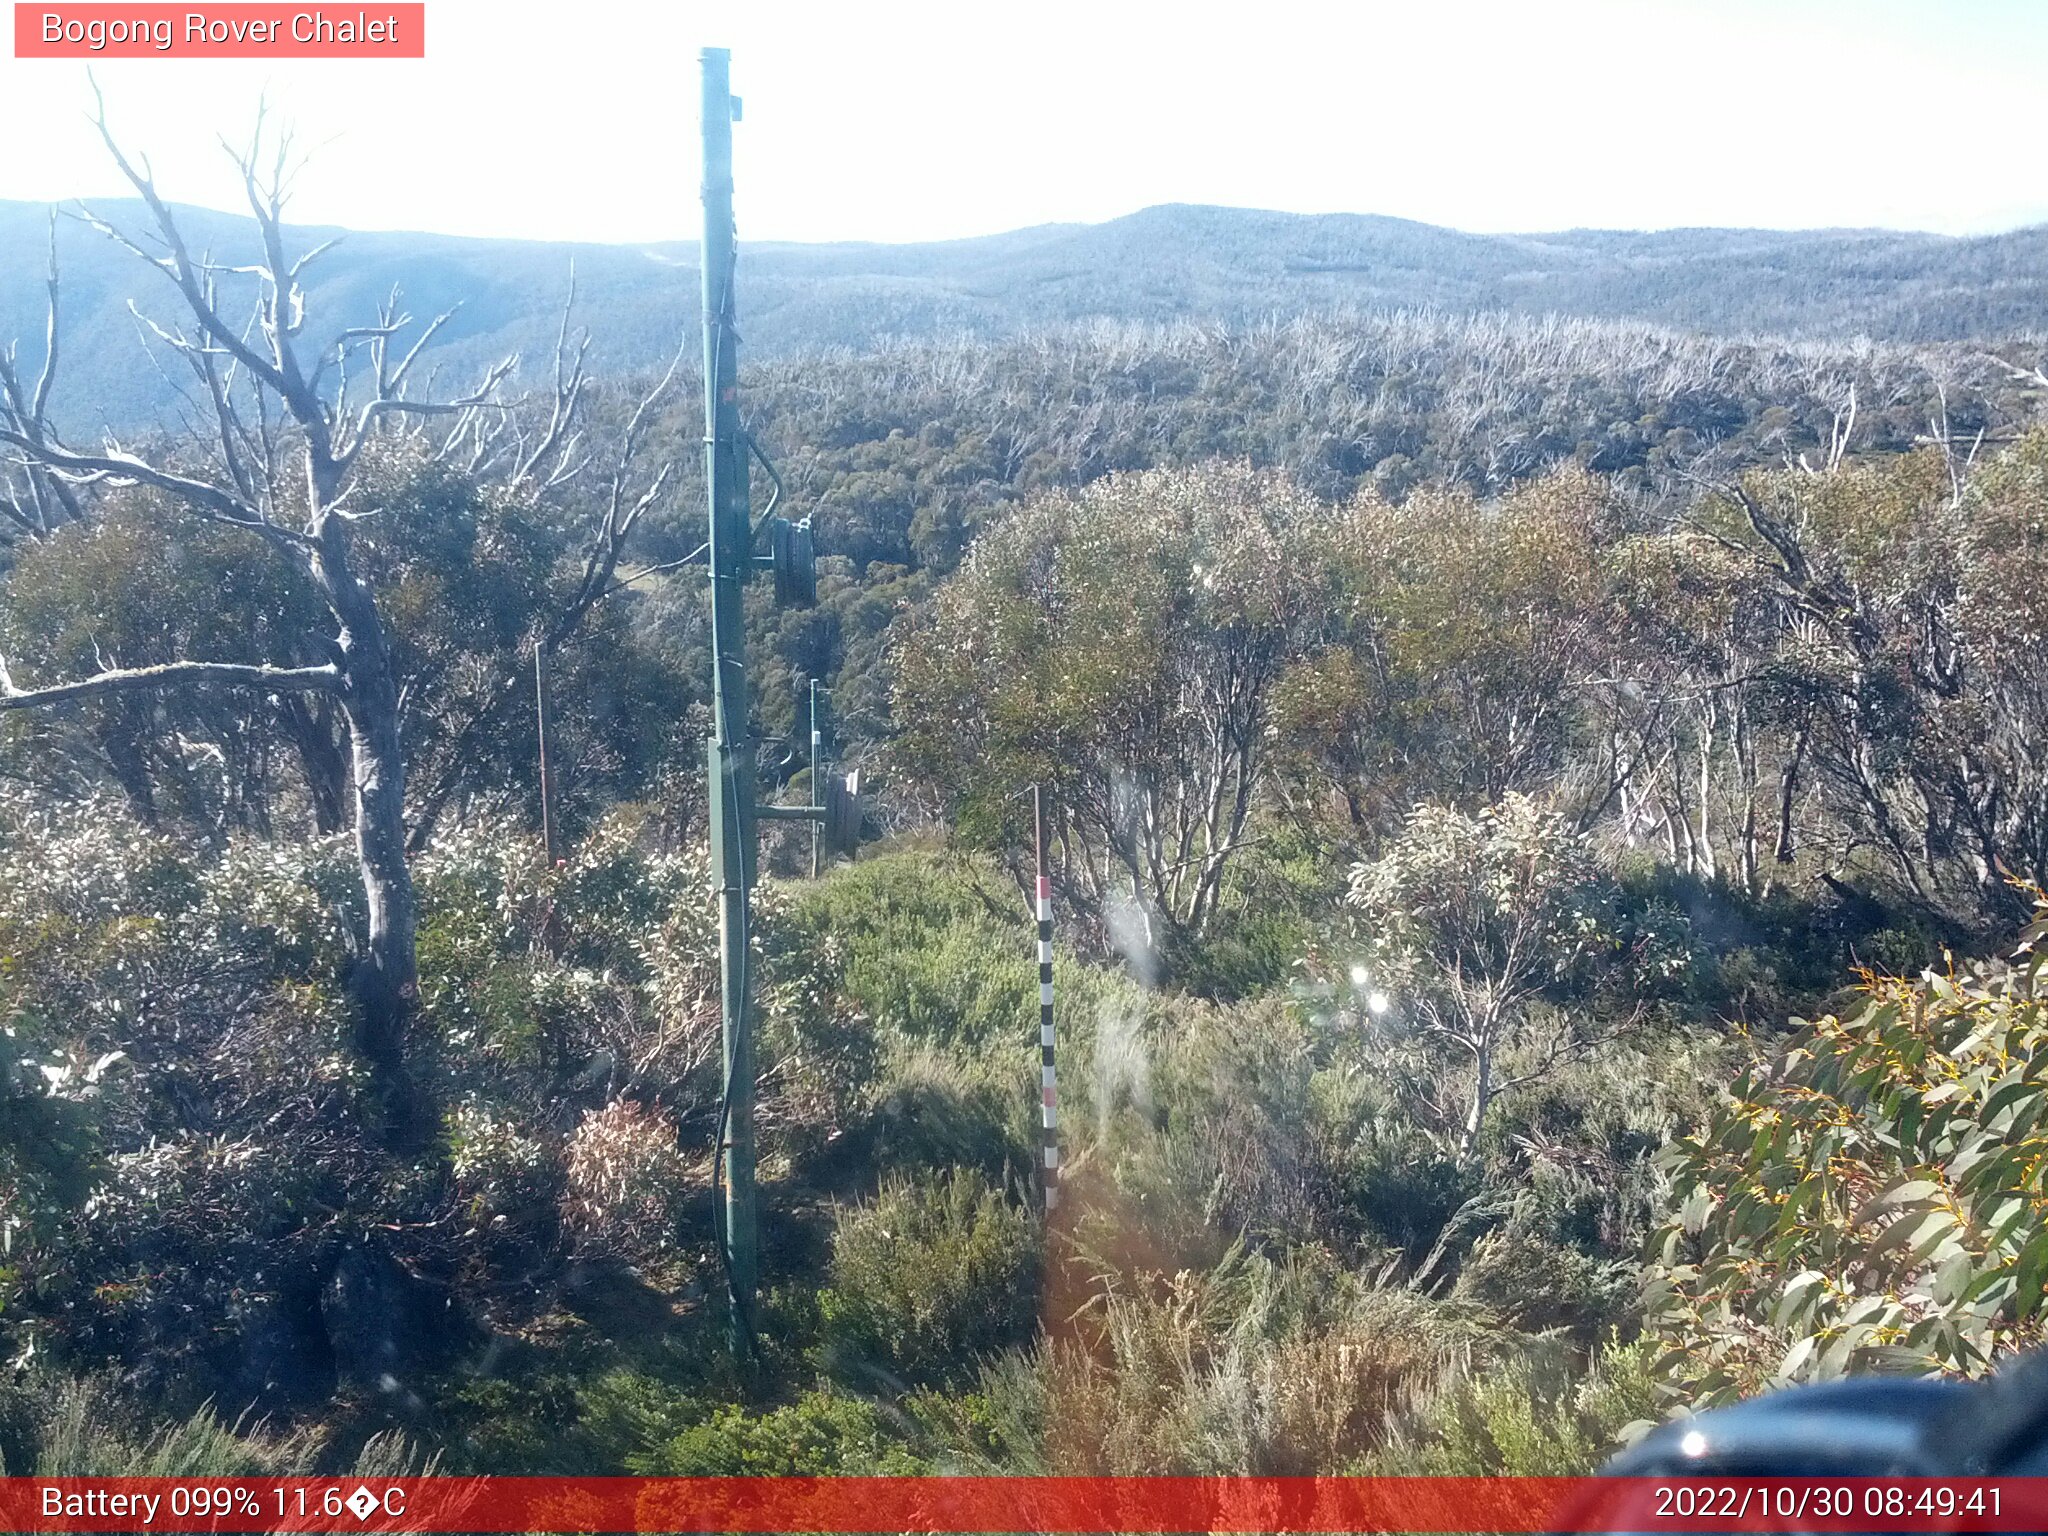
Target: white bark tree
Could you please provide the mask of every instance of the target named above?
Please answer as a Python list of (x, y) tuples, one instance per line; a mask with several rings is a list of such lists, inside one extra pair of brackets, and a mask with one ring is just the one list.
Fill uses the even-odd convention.
[(1389, 1000), (1380, 1028), (1413, 1039), (1428, 1055), (1448, 1057), (1447, 1091), (1428, 1108), (1466, 1156), (1473, 1152), (1499, 1095), (1543, 1077), (1643, 1016), (1634, 994), (1609, 1009), (1594, 1006), (1605, 982), (1634, 983), (1683, 968), (1686, 951), (1679, 933), (1645, 925), (1625, 935), (1613, 919), (1610, 886), (1565, 818), (1529, 796), (1511, 795), (1475, 815), (1432, 803), (1418, 806), (1383, 857), (1353, 869), (1350, 898), (1371, 960), (1365, 973)]
[[(49, 423), (48, 404), (59, 358), (59, 283), (53, 256), (46, 350), (36, 382), (25, 385), (12, 350), (0, 375), (0, 445), (9, 459), (0, 512), (30, 537), (83, 514), (79, 498), (101, 487), (146, 487), (187, 514), (247, 533), (255, 544), (308, 577), (332, 619), (333, 632), (316, 640), (326, 659), (310, 665), (254, 664), (188, 659), (34, 683), (16, 677), (0, 657), (0, 710), (38, 708), (115, 695), (197, 688), (250, 690), (273, 701), (330, 699), (346, 727), (349, 809), (368, 917), (352, 982), (357, 1008), (357, 1043), (373, 1074), (388, 1140), (404, 1144), (426, 1133), (430, 1124), (406, 1071), (406, 1031), (417, 1006), (416, 905), (408, 864), (406, 766), (401, 739), (402, 687), (377, 595), (356, 567), (356, 529), (381, 510), (367, 502), (358, 468), (372, 443), (414, 433), (433, 451), (517, 485), (553, 490), (586, 465), (575, 419), (585, 391), (584, 349), (569, 340), (566, 310), (552, 400), (542, 420), (527, 422), (500, 395), (517, 359), (497, 362), (467, 394), (432, 399), (412, 392), (418, 362), (454, 311), (416, 327), (392, 296), (372, 323), (348, 327), (316, 342), (308, 339), (302, 276), (327, 244), (289, 258), (282, 216), (294, 166), (289, 134), (268, 135), (260, 118), (248, 150), (234, 153), (261, 246), (255, 262), (229, 268), (190, 248), (148, 168), (120, 150), (100, 103), (96, 121), (109, 153), (148, 209), (149, 231), (132, 235), (87, 212), (89, 222), (162, 273), (175, 290), (184, 316), (175, 326), (142, 321), (192, 380), (191, 399), (211, 418), (204, 430), (174, 450), (139, 454), (110, 439), (95, 448), (71, 447)], [(616, 566), (637, 521), (673, 478), (665, 465), (643, 489), (629, 473), (650, 411), (676, 375), (673, 367), (631, 419), (607, 493), (600, 492), (580, 579), (560, 614), (533, 641), (547, 651), (567, 641), (588, 611), (619, 587)], [(241, 321), (229, 315), (223, 289), (254, 293), (253, 314)]]

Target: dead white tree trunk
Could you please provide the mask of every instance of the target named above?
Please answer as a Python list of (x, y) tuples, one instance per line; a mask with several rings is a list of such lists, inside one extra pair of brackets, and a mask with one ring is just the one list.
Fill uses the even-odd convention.
[[(358, 1012), (357, 1039), (381, 1101), (382, 1134), (393, 1144), (415, 1144), (432, 1126), (407, 1076), (405, 1036), (417, 1003), (416, 902), (406, 858), (405, 783), (397, 677), (376, 595), (352, 564), (353, 529), (380, 509), (351, 504), (359, 456), (380, 433), (405, 420), (493, 411), (512, 360), (501, 362), (467, 397), (438, 401), (411, 399), (407, 381), (423, 348), (450, 316), (428, 322), (402, 353), (396, 341), (412, 324), (390, 303), (373, 324), (345, 330), (316, 350), (301, 341), (306, 316), (299, 278), (325, 246), (287, 261), (281, 215), (293, 169), (289, 135), (278, 135), (267, 164), (262, 120), (248, 151), (236, 157), (263, 251), (259, 262), (236, 270), (255, 278), (254, 318), (242, 323), (225, 314), (216, 281), (224, 269), (191, 251), (146, 167), (130, 163), (108, 128), (102, 102), (97, 122), (109, 153), (149, 209), (154, 250), (101, 220), (97, 227), (163, 273), (183, 300), (184, 324), (152, 327), (160, 341), (188, 367), (215, 417), (200, 466), (146, 460), (111, 441), (92, 451), (69, 448), (49, 428), (42, 412), (55, 366), (56, 277), (52, 273), (52, 337), (41, 380), (31, 394), (10, 385), (0, 391), (0, 437), (20, 474), (63, 486), (136, 485), (154, 488), (198, 517), (245, 531), (310, 577), (335, 623), (324, 665), (247, 665), (184, 660), (157, 667), (106, 670), (87, 678), (23, 688), (0, 663), (0, 709), (42, 707), (88, 697), (192, 687), (236, 687), (276, 696), (294, 692), (332, 695), (349, 724), (356, 847), (368, 913), (367, 934), (353, 978)], [(369, 381), (360, 402), (349, 401), (350, 365)]]

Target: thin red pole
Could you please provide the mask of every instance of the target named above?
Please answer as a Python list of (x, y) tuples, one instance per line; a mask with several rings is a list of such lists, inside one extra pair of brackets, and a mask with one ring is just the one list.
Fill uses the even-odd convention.
[(1059, 1157), (1053, 995), (1051, 886), (1047, 872), (1046, 838), (1041, 789), (1033, 786), (1035, 884), (1039, 978), (1042, 1107), (1042, 1148), (1045, 1207), (1048, 1216), (1057, 1209), (1059, 1189)]

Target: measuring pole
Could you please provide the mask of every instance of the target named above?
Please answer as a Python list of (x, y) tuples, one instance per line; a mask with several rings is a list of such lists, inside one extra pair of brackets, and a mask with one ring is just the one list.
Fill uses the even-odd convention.
[[(825, 792), (820, 711), (822, 691), (819, 681), (813, 677), (809, 684), (810, 767), (811, 798), (814, 804), (823, 804)], [(810, 823), (810, 875), (815, 881), (821, 874), (821, 822), (814, 818)]]
[(732, 126), (739, 108), (730, 91), (728, 49), (707, 48), (701, 51), (703, 179), (702, 289), (705, 407), (705, 475), (708, 497), (708, 543), (714, 670), (714, 730), (707, 756), (711, 876), (719, 904), (723, 1031), (720, 1154), (724, 1195), (723, 1236), (735, 1353), (751, 1350), (753, 1301), (757, 1279), (753, 1042), (749, 1025), (749, 904), (755, 852), (755, 770), (744, 656), (743, 596), (752, 561), (746, 449), (737, 407), (733, 277), (736, 237), (732, 206)]
[(1059, 1191), (1059, 1159), (1053, 999), (1052, 916), (1041, 788), (1033, 786), (1035, 882), (1040, 1009), (1042, 1147), (1045, 1211), (1049, 1217), (1057, 1208)]

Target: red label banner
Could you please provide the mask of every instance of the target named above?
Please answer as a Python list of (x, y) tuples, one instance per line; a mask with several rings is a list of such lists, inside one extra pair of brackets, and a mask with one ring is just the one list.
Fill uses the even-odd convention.
[(35, 3), (17, 0), (14, 6), (14, 53), (17, 58), (419, 58), (425, 57), (425, 5), (420, 1), (327, 6), (232, 2), (195, 5)]
[(1059, 1477), (199, 1479), (0, 1478), (0, 1532), (538, 1532), (816, 1533), (1033, 1531), (1046, 1533), (1229, 1532), (1911, 1532), (2048, 1530), (2048, 1479), (1768, 1478), (1085, 1478)]

